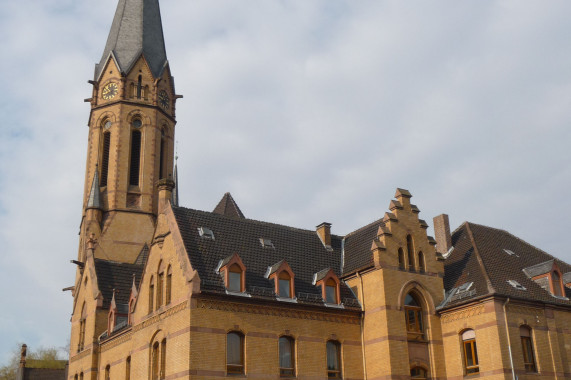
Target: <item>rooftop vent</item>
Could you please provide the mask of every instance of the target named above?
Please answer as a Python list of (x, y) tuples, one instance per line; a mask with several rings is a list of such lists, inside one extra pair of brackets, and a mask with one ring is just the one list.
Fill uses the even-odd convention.
[(526, 291), (527, 289), (525, 287), (515, 280), (507, 280), (508, 283), (513, 287), (519, 290)]
[(207, 239), (214, 240), (214, 235), (213, 231), (205, 227), (199, 227), (198, 230), (200, 237)]
[(504, 249), (504, 252), (511, 256), (513, 256), (520, 257), (512, 251), (508, 249)]
[(264, 248), (268, 248), (275, 249), (275, 247), (271, 240), (269, 239), (260, 238), (259, 240), (262, 247)]

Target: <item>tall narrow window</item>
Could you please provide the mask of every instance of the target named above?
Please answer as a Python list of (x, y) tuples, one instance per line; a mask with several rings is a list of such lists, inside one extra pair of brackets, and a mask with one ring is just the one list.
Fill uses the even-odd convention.
[(402, 248), (399, 248), (398, 251), (398, 259), (399, 269), (403, 269), (403, 271), (406, 267), (405, 260), (405, 256), (403, 251)]
[[(110, 132), (103, 132), (102, 158), (101, 156), (101, 173), (100, 186), (104, 187), (107, 186), (108, 180), (109, 159), (110, 151)], [(108, 120), (105, 124), (110, 123)]]
[(167, 354), (166, 347), (166, 339), (163, 339), (161, 343), (161, 356), (160, 375), (160, 379), (165, 379), (166, 375), (166, 352)]
[(334, 279), (330, 278), (326, 283), (326, 303), (333, 304), (337, 304), (339, 303), (337, 295), (337, 284)]
[(80, 318), (79, 329), (78, 348), (78, 352), (83, 350), (84, 348), (85, 339), (86, 321), (86, 314), (87, 314), (85, 302), (84, 302), (82, 306), (82, 309)]
[(407, 235), (406, 239), (407, 245), (407, 249), (409, 265), (409, 269), (410, 271), (414, 271), (415, 269), (415, 265), (414, 250), (412, 237), (411, 235)]
[(419, 266), (419, 270), (421, 273), (425, 272), (425, 260), (423, 252), (421, 250), (418, 255)]
[(79, 378), (79, 380), (84, 380), (84, 376), (83, 372), (81, 372)]
[(140, 99), (141, 99), (142, 91), (142, 75), (140, 75), (138, 76), (137, 93), (137, 98)]
[(149, 299), (148, 303), (149, 303), (148, 307), (148, 311), (149, 313), (153, 312), (154, 308), (154, 279), (151, 277), (149, 288)]
[(108, 365), (105, 367), (105, 371), (104, 380), (110, 380), (110, 365)]
[(128, 356), (126, 360), (125, 378), (125, 380), (130, 380), (131, 378), (131, 356)]
[(152, 347), (151, 358), (151, 380), (159, 380), (159, 365), (160, 355), (159, 342), (155, 342)]
[(244, 374), (244, 337), (241, 333), (237, 332), (229, 332), (227, 335), (227, 374)]
[(295, 377), (295, 362), (294, 345), (294, 341), (291, 337), (283, 336), (279, 338), (279, 359), (280, 377)]
[(161, 179), (165, 178), (165, 174), (166, 170), (165, 169), (166, 161), (165, 157), (166, 143), (164, 132), (162, 129), (161, 134), (160, 148), (159, 157), (159, 179)]
[(130, 185), (135, 186), (139, 186), (140, 165), (141, 143), (141, 132), (138, 130), (133, 130), (131, 133), (131, 147), (130, 166), (129, 181)]
[(520, 326), (520, 333), (522, 345), (523, 356), (525, 368), (526, 372), (537, 372), (535, 361), (532, 341), (531, 330), (528, 326)]
[(160, 272), (158, 276), (157, 283), (157, 303), (156, 307), (157, 309), (161, 307), (163, 303), (163, 296), (164, 276), (164, 272)]
[(285, 298), (292, 298), (291, 295), (291, 278), (289, 274), (285, 271), (282, 271), (279, 275), (279, 296)]
[(171, 303), (172, 291), (172, 268), (170, 265), (167, 270), (166, 285), (165, 303), (167, 304), (167, 305)]
[(466, 375), (471, 374), (479, 373), (479, 367), (477, 351), (476, 343), (476, 339), (474, 330), (467, 330), (462, 333), (463, 348), (464, 356), (464, 364)]
[(341, 379), (341, 353), (340, 346), (339, 342), (335, 341), (328, 341), (326, 345), (327, 363), (327, 377), (330, 379)]
[(406, 323), (407, 331), (409, 339), (416, 339), (414, 340), (424, 339), (424, 334), (422, 314), (422, 310), (421, 305), (416, 295), (412, 293), (408, 293), (405, 298), (405, 305), (404, 307)]

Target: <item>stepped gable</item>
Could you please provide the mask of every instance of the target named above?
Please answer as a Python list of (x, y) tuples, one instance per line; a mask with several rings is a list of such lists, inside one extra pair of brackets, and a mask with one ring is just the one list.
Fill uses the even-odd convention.
[[(332, 251), (328, 251), (323, 245), (315, 231), (298, 229), (281, 225), (247, 219), (237, 219), (218, 214), (179, 207), (173, 207), (174, 215), (182, 236), (192, 267), (197, 270), (202, 281), (201, 291), (226, 292), (221, 275), (215, 272), (222, 261), (236, 253), (246, 267), (246, 291), (254, 297), (264, 289), (270, 292), (265, 295), (272, 297), (271, 291), (274, 287), (273, 281), (265, 278), (268, 268), (285, 259), (295, 275), (294, 280), (295, 292), (299, 302), (303, 303), (306, 298), (321, 300), (321, 289), (312, 284), (314, 274), (326, 268), (332, 268), (336, 275), (340, 276), (341, 238), (337, 236), (332, 236)], [(341, 282), (341, 301), (348, 299), (355, 300), (353, 293), (345, 284)], [(198, 230), (201, 226), (213, 231), (214, 239), (201, 237)], [(274, 247), (263, 247), (259, 239), (269, 239)]]
[(344, 251), (344, 256), (343, 275), (348, 275), (357, 271), (371, 267), (374, 265), (373, 256), (371, 249), (371, 242), (377, 237), (378, 229), (386, 224), (380, 219), (345, 236)]
[[(466, 222), (454, 232), (452, 238), (454, 249), (445, 262), (445, 275), (444, 280), (445, 290), (449, 292), (467, 282), (473, 282), (477, 292), (473, 296), (447, 303), (443, 306), (458, 304), (473, 298), (489, 294), (495, 294), (513, 298), (559, 305), (571, 305), (571, 301), (555, 297), (528, 277), (525, 270), (545, 266), (545, 263), (553, 260), (559, 267), (562, 273), (571, 272), (571, 265), (559, 260), (530, 244), (503, 230)], [(525, 290), (517, 289), (508, 283), (508, 280), (514, 280), (525, 288)], [(571, 289), (565, 288), (567, 298), (571, 298)], [(478, 255), (481, 259), (481, 264), (478, 263)]]
[(95, 259), (95, 266), (98, 282), (98, 286), (104, 298), (103, 305), (103, 309), (108, 309), (113, 297), (113, 289), (116, 289), (115, 298), (117, 304), (128, 304), (133, 281), (133, 274), (135, 274), (135, 280), (137, 287), (140, 282), (144, 266), (142, 265), (122, 263), (99, 259)]
[(213, 213), (224, 215), (231, 218), (240, 219), (245, 219), (244, 215), (233, 198), (231, 194), (228, 192), (224, 194), (224, 195), (218, 204), (213, 211)]

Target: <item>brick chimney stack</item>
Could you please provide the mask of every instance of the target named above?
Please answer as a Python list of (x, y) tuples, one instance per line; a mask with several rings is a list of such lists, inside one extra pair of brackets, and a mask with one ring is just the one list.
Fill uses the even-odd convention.
[(452, 246), (451, 233), (450, 231), (449, 218), (447, 214), (442, 214), (433, 218), (435, 239), (437, 243), (436, 247), (436, 251), (442, 254), (446, 254)]
[(321, 240), (325, 247), (330, 247), (331, 245), (331, 224), (326, 222), (322, 223), (316, 227), (316, 231)]

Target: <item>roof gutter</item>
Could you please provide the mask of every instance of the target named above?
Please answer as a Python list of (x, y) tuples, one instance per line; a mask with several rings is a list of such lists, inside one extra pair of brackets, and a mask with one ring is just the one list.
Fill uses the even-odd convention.
[(511, 346), (511, 342), (509, 332), (509, 331), (506, 308), (507, 304), (510, 302), (510, 298), (508, 297), (506, 301), (503, 305), (504, 317), (508, 347), (509, 356), (510, 360), (510, 364), (512, 375), (512, 380), (516, 380), (515, 370), (514, 368), (512, 351)]

